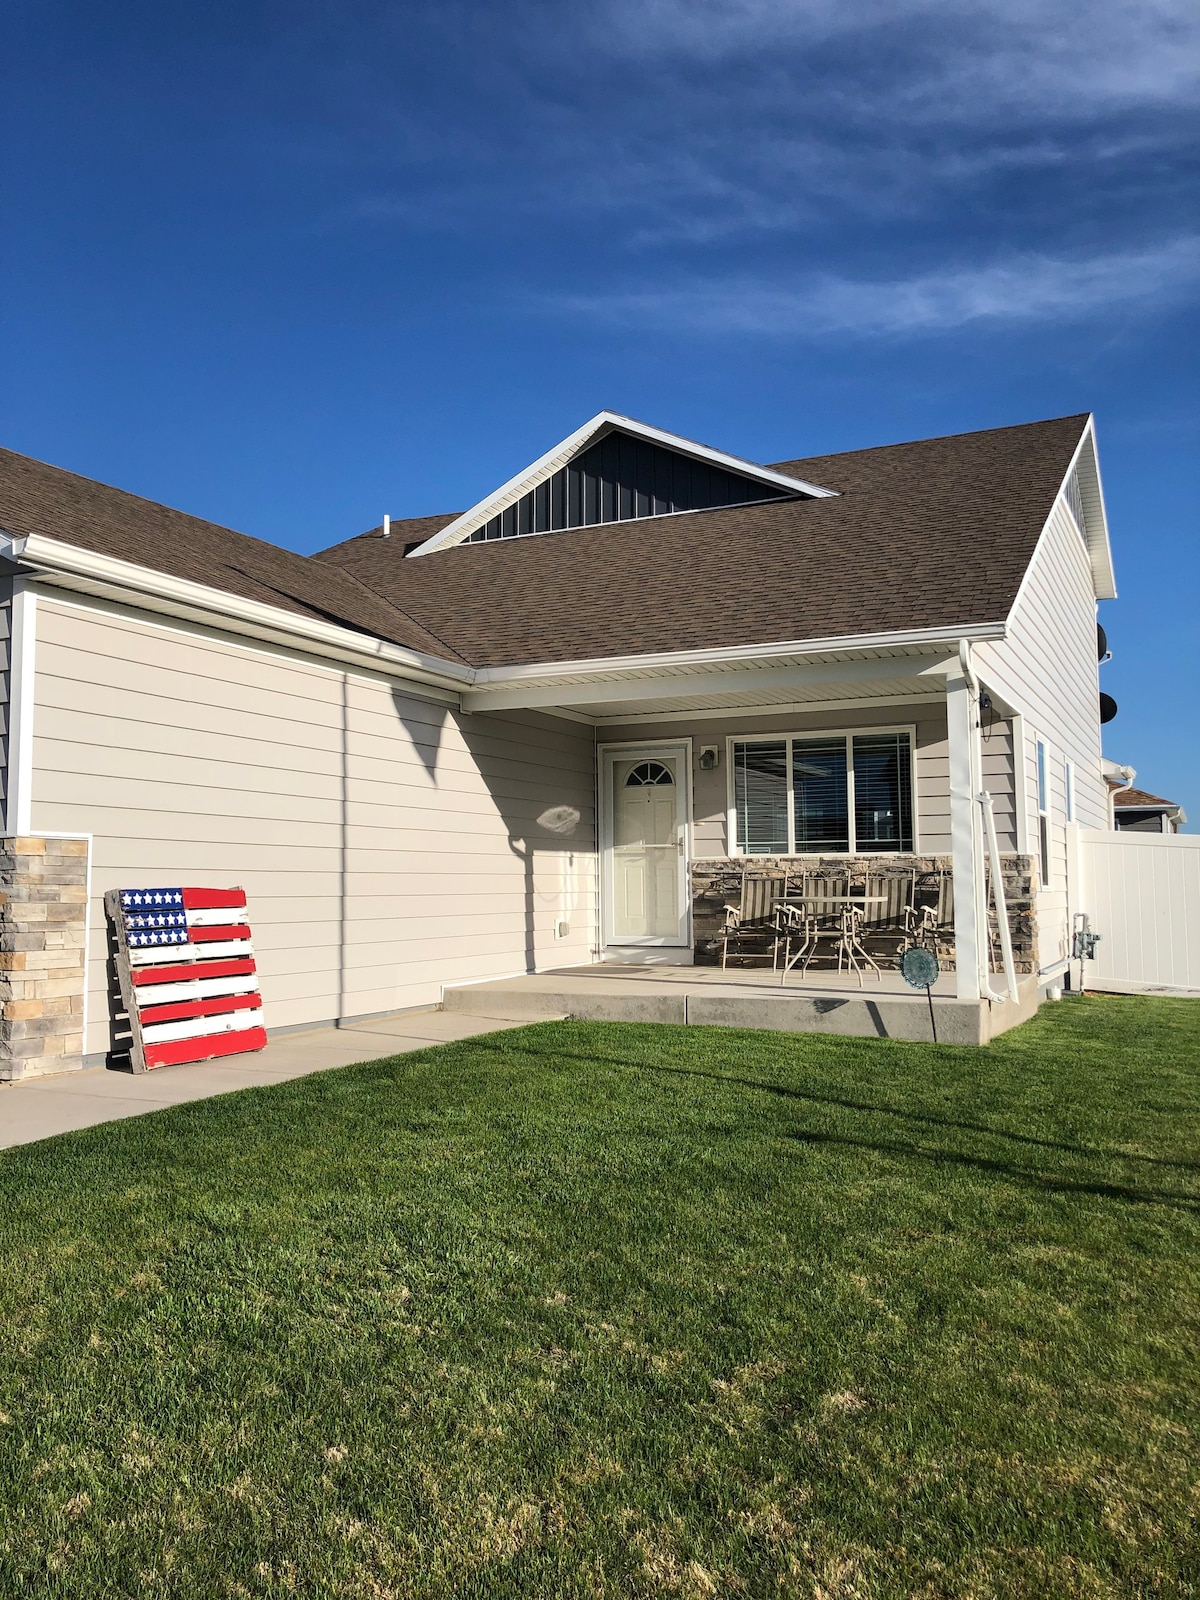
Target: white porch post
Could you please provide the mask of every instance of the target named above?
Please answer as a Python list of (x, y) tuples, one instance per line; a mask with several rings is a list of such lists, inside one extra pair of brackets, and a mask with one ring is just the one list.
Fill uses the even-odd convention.
[(980, 911), (978, 896), (976, 797), (972, 751), (974, 706), (968, 683), (960, 673), (947, 679), (947, 708), (956, 980), (957, 998), (977, 1001), (980, 997)]

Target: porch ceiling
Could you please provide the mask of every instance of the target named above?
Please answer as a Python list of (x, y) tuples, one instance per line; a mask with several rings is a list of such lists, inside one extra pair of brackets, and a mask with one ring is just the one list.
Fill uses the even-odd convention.
[(632, 663), (609, 669), (588, 664), (591, 670), (566, 669), (478, 686), (463, 695), (464, 708), (473, 712), (525, 708), (565, 709), (601, 722), (634, 714), (751, 707), (830, 701), (936, 697), (944, 692), (947, 674), (959, 665), (942, 647), (934, 651), (919, 648), (825, 652), (818, 655), (785, 654), (762, 660), (637, 665)]
[(750, 684), (722, 693), (663, 694), (645, 698), (619, 698), (572, 705), (569, 709), (600, 722), (617, 721), (626, 716), (708, 710), (736, 710), (800, 704), (822, 705), (831, 702), (855, 701), (933, 699), (941, 693), (940, 684), (921, 677), (896, 677), (860, 682), (835, 682), (794, 686), (782, 685)]

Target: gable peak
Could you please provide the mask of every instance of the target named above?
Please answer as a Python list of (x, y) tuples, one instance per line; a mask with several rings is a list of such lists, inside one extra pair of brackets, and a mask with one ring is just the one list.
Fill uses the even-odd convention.
[(824, 498), (835, 492), (607, 410), (595, 417), (408, 555), (412, 559), (457, 544), (553, 532), (561, 530), (785, 498)]

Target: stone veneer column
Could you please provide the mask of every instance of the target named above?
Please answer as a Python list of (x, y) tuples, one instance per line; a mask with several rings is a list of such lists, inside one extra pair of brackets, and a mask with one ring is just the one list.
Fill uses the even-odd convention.
[(0, 1080), (11, 1080), (80, 1069), (83, 1061), (83, 1024), (88, 852), (86, 840), (11, 836), (0, 837)]

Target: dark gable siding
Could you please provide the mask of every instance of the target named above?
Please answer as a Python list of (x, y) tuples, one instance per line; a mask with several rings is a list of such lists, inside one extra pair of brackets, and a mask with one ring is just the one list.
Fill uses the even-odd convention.
[(468, 542), (479, 542), (667, 514), (791, 498), (777, 488), (615, 430), (584, 450), (578, 457), (470, 535)]

